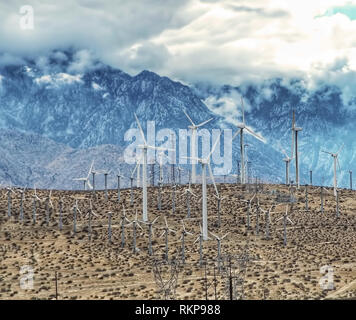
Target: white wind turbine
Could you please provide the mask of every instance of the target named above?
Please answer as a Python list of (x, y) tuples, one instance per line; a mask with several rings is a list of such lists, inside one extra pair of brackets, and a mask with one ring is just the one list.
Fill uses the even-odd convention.
[(193, 160), (198, 157), (197, 152), (196, 139), (197, 133), (197, 129), (203, 126), (209, 122), (213, 120), (213, 118), (212, 118), (201, 123), (197, 125), (194, 123), (187, 113), (183, 110), (184, 113), (190, 122), (192, 124), (187, 127), (192, 130), (191, 141), (191, 145), (190, 143), (191, 149), (190, 155), (192, 167), (192, 183), (195, 184), (196, 182), (196, 160)]
[(294, 157), (289, 157), (286, 152), (281, 146), (280, 148), (282, 152), (283, 152), (286, 157), (282, 160), (286, 163), (286, 185), (290, 184), (289, 183), (289, 181), (290, 163)]
[(93, 188), (91, 184), (89, 179), (90, 175), (92, 172), (93, 167), (94, 163), (94, 159), (91, 164), (90, 169), (89, 169), (87, 177), (80, 178), (76, 178), (72, 180), (75, 181), (83, 181), (84, 185), (84, 190), (86, 190), (86, 185), (88, 185), (89, 189), (92, 189)]
[(327, 151), (322, 150), (322, 152), (329, 154), (333, 157), (334, 163), (334, 182), (334, 195), (336, 198), (337, 194), (337, 168), (336, 166), (338, 165), (340, 171), (340, 165), (338, 160), (338, 156), (342, 149), (343, 149), (344, 145), (345, 144), (343, 144), (336, 153), (332, 153)]
[[(299, 176), (299, 168), (298, 141), (298, 132), (303, 130), (302, 129), (301, 127), (296, 127), (295, 124), (295, 111), (293, 110), (292, 129), (292, 159), (293, 157), (293, 152), (294, 150), (295, 154), (295, 158), (296, 172), (296, 183), (298, 190), (300, 185)], [(295, 149), (293, 150), (293, 149), (293, 145)]]
[(245, 122), (244, 107), (243, 99), (241, 96), (242, 110), (242, 118), (243, 122), (238, 124), (237, 126), (239, 129), (232, 138), (233, 141), (240, 133), (240, 141), (241, 169), (240, 181), (242, 185), (243, 184), (245, 183), (245, 167), (244, 145), (243, 134), (245, 129), (249, 134), (250, 134), (259, 140), (265, 143), (266, 142), (264, 138), (260, 135), (254, 132), (253, 130), (246, 126)]
[[(210, 164), (210, 157), (214, 151), (220, 139), (221, 133), (221, 131), (216, 141), (211, 150), (211, 151), (206, 158), (193, 158), (197, 161), (202, 164), (202, 209), (203, 231), (203, 240), (205, 241), (209, 239), (208, 236), (208, 227), (207, 206), (207, 193), (206, 172), (206, 167), (208, 166), (211, 179), (213, 182), (215, 190), (217, 195), (219, 195), (215, 182)], [(191, 157), (186, 157), (187, 159), (191, 159)]]
[(143, 198), (143, 216), (142, 220), (145, 222), (149, 221), (148, 220), (147, 207), (147, 149), (159, 150), (163, 151), (171, 149), (157, 147), (148, 145), (146, 140), (140, 123), (135, 113), (134, 114), (141, 135), (143, 140), (144, 145), (139, 145), (138, 147), (142, 149), (143, 149), (143, 153), (142, 178)]

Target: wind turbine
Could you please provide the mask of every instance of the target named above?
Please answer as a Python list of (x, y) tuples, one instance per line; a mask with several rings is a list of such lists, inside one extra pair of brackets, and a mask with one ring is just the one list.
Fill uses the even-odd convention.
[(206, 167), (208, 166), (211, 179), (213, 182), (215, 190), (217, 195), (219, 195), (215, 182), (212, 172), (210, 164), (210, 157), (214, 151), (217, 145), (220, 140), (221, 132), (216, 140), (216, 141), (211, 150), (211, 151), (206, 158), (193, 158), (200, 163), (201, 163), (202, 169), (202, 209), (203, 231), (203, 239), (204, 241), (208, 240), (208, 227), (207, 206), (207, 193), (206, 172)]
[(174, 230), (169, 228), (167, 220), (165, 216), (164, 217), (165, 225), (164, 230), (160, 238), (164, 235), (165, 237), (165, 260), (168, 261), (168, 237), (169, 233), (174, 233), (174, 234), (178, 233)]
[(191, 183), (189, 178), (189, 183), (188, 188), (185, 189), (183, 193), (183, 195), (186, 195), (186, 199), (187, 213), (187, 218), (190, 218), (191, 214), (190, 199), (191, 195), (195, 197), (198, 197), (192, 192), (191, 187)]
[(336, 198), (337, 194), (337, 175), (336, 166), (338, 165), (340, 171), (340, 164), (339, 166), (338, 156), (342, 149), (343, 149), (344, 145), (345, 144), (343, 144), (336, 153), (332, 153), (327, 151), (322, 150), (322, 152), (329, 154), (333, 157), (334, 163), (334, 195)]
[(184, 265), (185, 261), (185, 236), (189, 235), (193, 236), (193, 234), (187, 231), (186, 231), (184, 222), (185, 221), (181, 220), (183, 228), (181, 235), (181, 236), (180, 240), (182, 241), (181, 250), (182, 250), (181, 253), (182, 262)]
[(293, 157), (293, 144), (295, 148), (294, 153), (295, 151), (295, 156), (296, 174), (296, 183), (298, 190), (300, 185), (299, 176), (299, 169), (298, 146), (298, 132), (303, 130), (302, 129), (301, 127), (296, 127), (295, 124), (295, 111), (293, 110), (292, 129), (292, 159)]
[(244, 152), (245, 154), (244, 145), (243, 134), (245, 129), (249, 134), (250, 134), (259, 140), (265, 143), (266, 142), (264, 138), (260, 135), (254, 132), (253, 130), (246, 126), (245, 122), (244, 107), (243, 99), (241, 96), (242, 110), (242, 118), (243, 122), (238, 124), (237, 126), (239, 129), (232, 138), (232, 142), (240, 133), (240, 141), (241, 169), (240, 181), (242, 185), (243, 184), (245, 183), (245, 159)]
[(140, 251), (136, 246), (137, 241), (136, 240), (137, 233), (136, 230), (137, 225), (143, 232), (143, 229), (139, 223), (139, 221), (137, 217), (137, 210), (136, 208), (135, 219), (133, 220), (128, 224), (125, 226), (130, 226), (132, 223), (133, 229), (133, 252), (136, 253)]
[(183, 110), (184, 113), (190, 122), (192, 124), (187, 127), (192, 130), (191, 141), (191, 145), (190, 143), (191, 149), (191, 153), (190, 155), (192, 167), (192, 183), (195, 184), (196, 182), (196, 163), (194, 159), (198, 157), (197, 152), (196, 143), (196, 139), (197, 129), (203, 126), (213, 120), (213, 118), (212, 118), (201, 123), (197, 125), (194, 123), (187, 113)]
[(92, 185), (90, 183), (89, 179), (90, 175), (92, 172), (93, 167), (94, 163), (94, 160), (93, 160), (90, 167), (89, 171), (86, 177), (82, 178), (76, 178), (72, 180), (77, 181), (83, 181), (84, 185), (84, 190), (86, 190), (86, 185), (88, 185), (89, 189), (93, 189)]
[(143, 161), (142, 172), (143, 176), (142, 178), (143, 198), (143, 221), (147, 222), (148, 221), (147, 208), (147, 149), (159, 150), (164, 151), (169, 149), (165, 148), (162, 148), (148, 145), (140, 123), (135, 113), (134, 114), (135, 118), (141, 135), (143, 140), (144, 145), (139, 145), (138, 147), (143, 149)]
[(225, 234), (224, 236), (220, 237), (216, 235), (211, 232), (210, 232), (213, 237), (216, 238), (218, 247), (217, 248), (217, 257), (218, 267), (219, 273), (221, 268), (221, 266), (220, 268), (221, 260), (221, 241), (230, 233)]
[(142, 221), (141, 222), (147, 225), (148, 225), (148, 239), (149, 243), (148, 250), (150, 257), (153, 253), (152, 244), (152, 236), (154, 236), (153, 226), (155, 222), (160, 218), (158, 217), (157, 217), (152, 221), (148, 222)]
[(286, 157), (282, 160), (286, 163), (286, 185), (288, 185), (290, 180), (289, 176), (290, 168), (290, 162), (292, 161), (293, 157), (294, 156), (290, 157), (289, 157), (286, 152), (281, 146), (280, 148), (282, 152), (283, 152)]
[(284, 215), (280, 218), (275, 221), (278, 221), (282, 219), (283, 219), (283, 241), (285, 247), (287, 244), (287, 224), (288, 222), (292, 224), (294, 224), (294, 223), (288, 216), (288, 203), (286, 206), (286, 210)]

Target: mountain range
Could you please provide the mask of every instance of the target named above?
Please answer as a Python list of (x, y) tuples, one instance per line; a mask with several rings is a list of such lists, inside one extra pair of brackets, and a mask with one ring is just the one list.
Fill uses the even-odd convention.
[[(118, 167), (127, 178), (134, 166), (123, 164), (123, 152), (128, 143), (123, 140), (128, 129), (136, 127), (134, 112), (138, 116), (145, 132), (147, 121), (155, 121), (156, 130), (167, 128), (175, 130), (188, 128), (189, 122), (182, 110), (186, 110), (196, 124), (214, 118), (203, 128), (230, 128), (236, 131), (235, 123), (241, 121), (240, 101), (237, 97), (243, 94), (246, 105), (246, 120), (248, 125), (264, 136), (267, 142), (263, 143), (246, 134), (246, 141), (249, 145), (248, 156), (253, 175), (272, 182), (283, 182), (285, 170), (281, 148), (291, 153), (291, 112), (295, 109), (297, 125), (303, 128), (299, 139), (301, 182), (308, 182), (309, 170), (313, 170), (313, 183), (332, 184), (332, 158), (321, 150), (337, 152), (342, 143), (346, 144), (339, 155), (340, 169), (338, 173), (339, 186), (348, 186), (348, 171), (355, 169), (354, 123), (356, 116), (356, 111), (343, 105), (341, 92), (338, 88), (322, 86), (318, 89), (308, 90), (300, 79), (289, 80), (273, 79), (262, 84), (240, 87), (197, 84), (186, 85), (146, 70), (134, 76), (100, 63), (81, 73), (68, 72), (68, 64), (53, 60), (46, 68), (40, 68), (33, 60), (21, 65), (8, 65), (0, 67), (0, 183), (21, 186), (64, 189), (81, 188), (71, 179), (86, 176), (92, 160), (95, 160), (95, 168), (113, 170), (109, 180), (109, 187), (116, 187), (116, 174)], [(233, 144), (233, 164), (232, 173), (236, 173), (236, 164), (239, 159), (239, 142), (237, 137)], [(295, 171), (291, 168), (292, 179)]]

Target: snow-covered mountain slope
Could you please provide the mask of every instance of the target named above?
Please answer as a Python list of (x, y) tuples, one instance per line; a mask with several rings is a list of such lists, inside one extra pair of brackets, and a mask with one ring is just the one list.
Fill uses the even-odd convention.
[[(264, 84), (239, 88), (228, 87), (209, 87), (197, 85), (190, 87), (145, 70), (134, 77), (121, 71), (101, 64), (83, 73), (69, 72), (65, 65), (53, 60), (47, 68), (40, 68), (33, 62), (29, 61), (26, 65), (0, 67), (0, 127), (4, 130), (1, 138), (0, 181), (17, 185), (31, 185), (35, 183), (44, 187), (73, 188), (72, 178), (84, 176), (93, 158), (99, 166), (115, 170), (119, 163), (118, 159), (127, 145), (123, 137), (129, 128), (137, 127), (133, 116), (135, 111), (146, 131), (146, 121), (155, 121), (156, 130), (167, 128), (175, 130), (188, 128), (189, 123), (182, 110), (186, 110), (196, 123), (215, 118), (203, 128), (231, 128), (235, 132), (235, 124), (241, 121), (240, 94), (245, 98), (247, 124), (266, 138), (266, 145), (249, 135), (245, 135), (253, 175), (272, 181), (284, 182), (284, 169), (283, 156), (278, 147), (279, 143), (290, 153), (291, 145), (291, 110), (295, 109), (297, 125), (303, 128), (299, 139), (301, 182), (308, 182), (309, 170), (313, 170), (314, 183), (321, 183), (324, 178), (326, 184), (331, 184), (332, 174), (332, 159), (320, 150), (337, 151), (342, 142), (346, 144), (339, 157), (341, 169), (338, 173), (340, 185), (348, 185), (348, 170), (356, 171), (355, 158), (354, 126), (356, 111), (343, 105), (341, 94), (337, 88), (322, 87), (317, 90), (307, 90), (301, 81), (288, 82), (277, 79)], [(233, 143), (233, 166), (232, 173), (236, 173), (236, 164), (239, 157), (239, 137)], [(294, 180), (293, 168), (290, 174)]]
[[(263, 134), (268, 140), (269, 145), (279, 151), (281, 146), (291, 156), (292, 135), (291, 131), (292, 121), (292, 110), (295, 110), (296, 125), (303, 128), (298, 137), (301, 183), (309, 183), (309, 171), (313, 170), (313, 183), (331, 185), (333, 177), (333, 160), (331, 156), (321, 151), (337, 152), (344, 143), (344, 146), (339, 155), (340, 168), (337, 169), (338, 185), (349, 187), (349, 170), (356, 172), (356, 144), (355, 137), (356, 109), (351, 106), (344, 106), (342, 98), (342, 93), (338, 88), (325, 86), (309, 91), (300, 80), (286, 81), (276, 79), (262, 85), (237, 88), (227, 86), (220, 88), (196, 86), (195, 92), (202, 100), (206, 102), (210, 110), (223, 116), (225, 110), (233, 101), (235, 105), (240, 105), (240, 94), (243, 95), (247, 111), (246, 120), (248, 124)], [(280, 167), (284, 167), (283, 154), (271, 160), (277, 163)], [(295, 161), (291, 161), (291, 178), (295, 180)], [(236, 109), (230, 112), (236, 114)]]

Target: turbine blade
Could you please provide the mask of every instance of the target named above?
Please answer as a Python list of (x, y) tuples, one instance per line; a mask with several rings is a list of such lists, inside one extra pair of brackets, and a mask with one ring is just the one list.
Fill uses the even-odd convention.
[(344, 147), (344, 143), (343, 143), (339, 150), (338, 150), (336, 154), (338, 155), (342, 150)]
[(232, 138), (232, 142), (241, 132), (240, 128), (234, 135)]
[(222, 237), (221, 238), (222, 241), (229, 233), (228, 233), (226, 234)]
[(142, 129), (141, 125), (137, 117), (136, 113), (134, 113), (135, 118), (140, 131), (142, 137), (145, 145), (147, 144), (144, 134), (143, 130)]
[(94, 163), (94, 160), (93, 160), (90, 167), (87, 177), (88, 179), (90, 175), (91, 174)]
[(139, 163), (138, 161), (134, 169), (131, 174), (132, 179), (135, 172), (136, 171), (139, 164)]
[(210, 119), (205, 121), (197, 125), (196, 124), (196, 128), (202, 127), (203, 126), (213, 120), (213, 118)]
[(221, 134), (221, 130), (212, 148), (210, 153), (209, 154), (206, 158), (208, 160), (214, 151), (217, 145), (220, 141)]
[(217, 197), (219, 197), (219, 193), (217, 188), (213, 174), (210, 164), (209, 162), (208, 164), (209, 172), (211, 179), (212, 179), (215, 190)]
[(283, 154), (284, 152), (284, 156), (285, 155), (288, 160), (289, 158), (289, 157), (286, 152), (285, 149), (283, 149), (280, 145), (279, 147), (282, 152)]
[(192, 125), (195, 127), (195, 125), (191, 118), (189, 116), (186, 112), (187, 111), (183, 110), (184, 113)]
[(216, 235), (210, 231), (209, 231), (212, 236), (219, 240), (221, 239)]
[(260, 135), (256, 133), (251, 129), (247, 127), (244, 128), (247, 130), (248, 134), (249, 133), (259, 140), (264, 143), (266, 143), (266, 140)]

